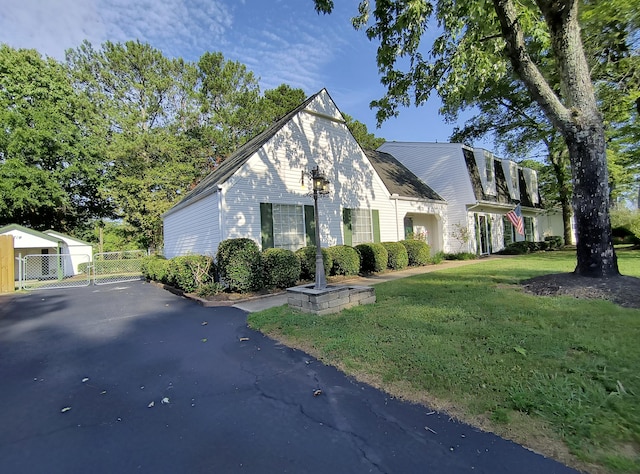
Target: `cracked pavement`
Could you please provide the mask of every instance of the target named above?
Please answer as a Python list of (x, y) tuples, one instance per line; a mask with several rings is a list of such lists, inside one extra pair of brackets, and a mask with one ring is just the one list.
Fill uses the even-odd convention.
[(508, 441), (452, 420), (426, 407), (399, 401), (367, 385), (355, 381), (302, 352), (287, 348), (246, 327), (246, 312), (230, 307), (205, 308), (142, 281), (117, 285), (34, 292), (2, 299), (0, 314), (0, 472), (7, 473), (188, 473), (325, 473), (329, 472), (372, 473), (573, 473), (578, 472)]

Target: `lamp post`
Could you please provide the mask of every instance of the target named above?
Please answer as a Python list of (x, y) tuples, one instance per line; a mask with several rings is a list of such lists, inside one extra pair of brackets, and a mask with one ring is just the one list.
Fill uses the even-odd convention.
[(325, 289), (327, 285), (321, 248), (319, 220), (318, 203), (318, 195), (324, 195), (329, 193), (329, 182), (323, 174), (319, 170), (317, 165), (311, 172), (313, 188), (315, 219), (316, 260), (315, 283), (314, 289)]

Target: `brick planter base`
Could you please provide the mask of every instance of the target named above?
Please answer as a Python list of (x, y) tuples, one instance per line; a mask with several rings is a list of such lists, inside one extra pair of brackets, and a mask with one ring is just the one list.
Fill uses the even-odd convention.
[(288, 303), (291, 308), (318, 315), (322, 315), (340, 312), (342, 310), (354, 306), (373, 303), (376, 301), (375, 291), (373, 287), (365, 286), (329, 285), (324, 289), (320, 290), (314, 289), (314, 284), (298, 286), (287, 289)]

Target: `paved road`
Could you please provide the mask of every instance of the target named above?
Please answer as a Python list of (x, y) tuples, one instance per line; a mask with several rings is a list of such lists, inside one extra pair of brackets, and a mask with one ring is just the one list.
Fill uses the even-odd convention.
[(0, 473), (93, 473), (369, 473), (570, 473), (575, 471), (500, 438), (448, 419), (425, 408), (395, 400), (375, 389), (352, 380), (303, 353), (284, 347), (246, 327), (246, 313), (234, 307), (205, 308), (151, 285), (138, 282), (120, 285), (43, 291), (1, 300), (0, 316)]

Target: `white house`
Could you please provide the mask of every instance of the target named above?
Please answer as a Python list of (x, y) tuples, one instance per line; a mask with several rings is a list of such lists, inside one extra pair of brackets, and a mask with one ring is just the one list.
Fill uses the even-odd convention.
[[(542, 212), (536, 171), (522, 167), (512, 161), (498, 158), (486, 150), (452, 143), (394, 142), (386, 142), (378, 150), (391, 154), (419, 178), (448, 202), (448, 217), (443, 236), (445, 252), (470, 252), (485, 255), (499, 251), (509, 243), (522, 240), (535, 241), (543, 239), (543, 229), (538, 220)], [(506, 217), (507, 213), (515, 208), (520, 203), (524, 222), (524, 235), (519, 235)]]
[(317, 166), (330, 181), (330, 193), (318, 199), (322, 247), (344, 244), (353, 245), (365, 242), (403, 240), (407, 233), (417, 231), (427, 236), (434, 252), (442, 250), (444, 243), (442, 236), (447, 225), (447, 202), (390, 155), (380, 152), (364, 152), (347, 128), (343, 117), (327, 91), (322, 89), (268, 129), (245, 144), (221, 164), (163, 216), (164, 232), (164, 252), (166, 257), (190, 254), (214, 255), (220, 242), (228, 238), (248, 237), (263, 248), (276, 247), (294, 250), (314, 242), (314, 217), (310, 170)]
[[(68, 277), (80, 273), (79, 268), (80, 263), (91, 262), (92, 249), (91, 245), (87, 243), (55, 231), (39, 232), (17, 224), (12, 224), (0, 228), (0, 235), (12, 235), (14, 239), (14, 258), (27, 258), (36, 264), (29, 267), (30, 278), (52, 278), (61, 275)], [(62, 255), (57, 259), (48, 258), (35, 258), (41, 255)], [(15, 270), (15, 280), (19, 278), (20, 267), (16, 261)]]

